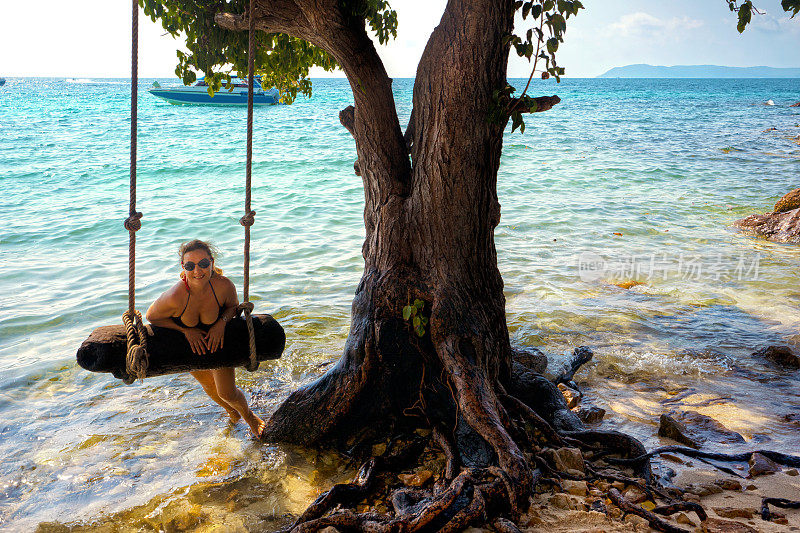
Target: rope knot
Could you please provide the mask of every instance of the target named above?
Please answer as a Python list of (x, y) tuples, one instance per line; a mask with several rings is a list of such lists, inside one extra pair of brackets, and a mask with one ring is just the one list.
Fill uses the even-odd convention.
[(131, 232), (137, 232), (141, 227), (141, 219), (143, 215), (141, 212), (135, 212), (125, 219), (124, 224), (125, 229)]
[(146, 377), (149, 364), (149, 356), (147, 350), (147, 333), (142, 321), (140, 312), (135, 310), (129, 311), (124, 312), (122, 318), (126, 331), (127, 352), (126, 355), (126, 377), (122, 380), (127, 384), (132, 384), (135, 379), (143, 379)]
[(241, 218), (239, 222), (242, 226), (246, 227), (250, 227), (254, 224), (254, 220), (256, 213), (254, 210), (251, 210)]
[(252, 313), (254, 309), (254, 305), (253, 303), (248, 301), (248, 302), (241, 302), (237, 308), (237, 312), (243, 312), (246, 314), (250, 314)]

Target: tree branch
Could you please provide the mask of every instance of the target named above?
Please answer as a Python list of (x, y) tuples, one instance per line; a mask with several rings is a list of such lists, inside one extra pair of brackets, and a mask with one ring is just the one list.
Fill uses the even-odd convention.
[(355, 110), (354, 106), (350, 105), (340, 111), (339, 116), (340, 123), (346, 128), (351, 135), (355, 136)]
[(544, 96), (532, 98), (527, 97), (523, 99), (512, 98), (507, 109), (512, 109), (516, 112), (527, 113), (542, 112), (550, 110), (561, 101), (560, 97), (555, 95), (551, 96)]

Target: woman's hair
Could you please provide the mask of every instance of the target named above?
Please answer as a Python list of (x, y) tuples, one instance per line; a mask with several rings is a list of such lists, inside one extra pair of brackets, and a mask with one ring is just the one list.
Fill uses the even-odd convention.
[[(185, 254), (192, 251), (199, 250), (204, 250), (212, 260), (215, 260), (219, 253), (216, 247), (211, 243), (197, 239), (195, 239), (182, 243), (179, 249), (179, 255), (182, 263)], [(223, 271), (215, 263), (213, 270), (212, 275), (222, 275)], [(181, 273), (181, 279), (185, 275), (183, 271)]]

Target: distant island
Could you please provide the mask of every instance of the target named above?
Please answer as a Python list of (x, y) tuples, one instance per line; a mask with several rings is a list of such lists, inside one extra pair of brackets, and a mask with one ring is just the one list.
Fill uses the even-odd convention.
[(645, 64), (636, 64), (619, 67), (615, 67), (597, 77), (602, 78), (800, 78), (800, 68), (776, 68), (764, 66), (746, 67), (735, 67), (711, 65), (695, 65), (657, 66)]

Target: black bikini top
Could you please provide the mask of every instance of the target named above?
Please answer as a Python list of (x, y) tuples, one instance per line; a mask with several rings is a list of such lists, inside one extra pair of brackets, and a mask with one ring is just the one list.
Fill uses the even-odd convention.
[[(191, 292), (189, 292), (189, 296), (187, 298), (186, 304), (180, 315), (171, 317), (171, 318), (176, 324), (180, 326), (189, 328), (194, 327), (198, 328), (204, 331), (208, 331), (214, 323), (208, 324), (204, 323), (200, 321), (194, 326), (188, 326), (182, 321), (182, 317), (184, 313), (188, 307), (189, 301), (191, 297)], [(220, 304), (217, 297), (212, 284), (210, 284), (211, 289), (213, 295), (216, 302), (219, 307), (218, 317), (224, 309), (224, 306)]]

